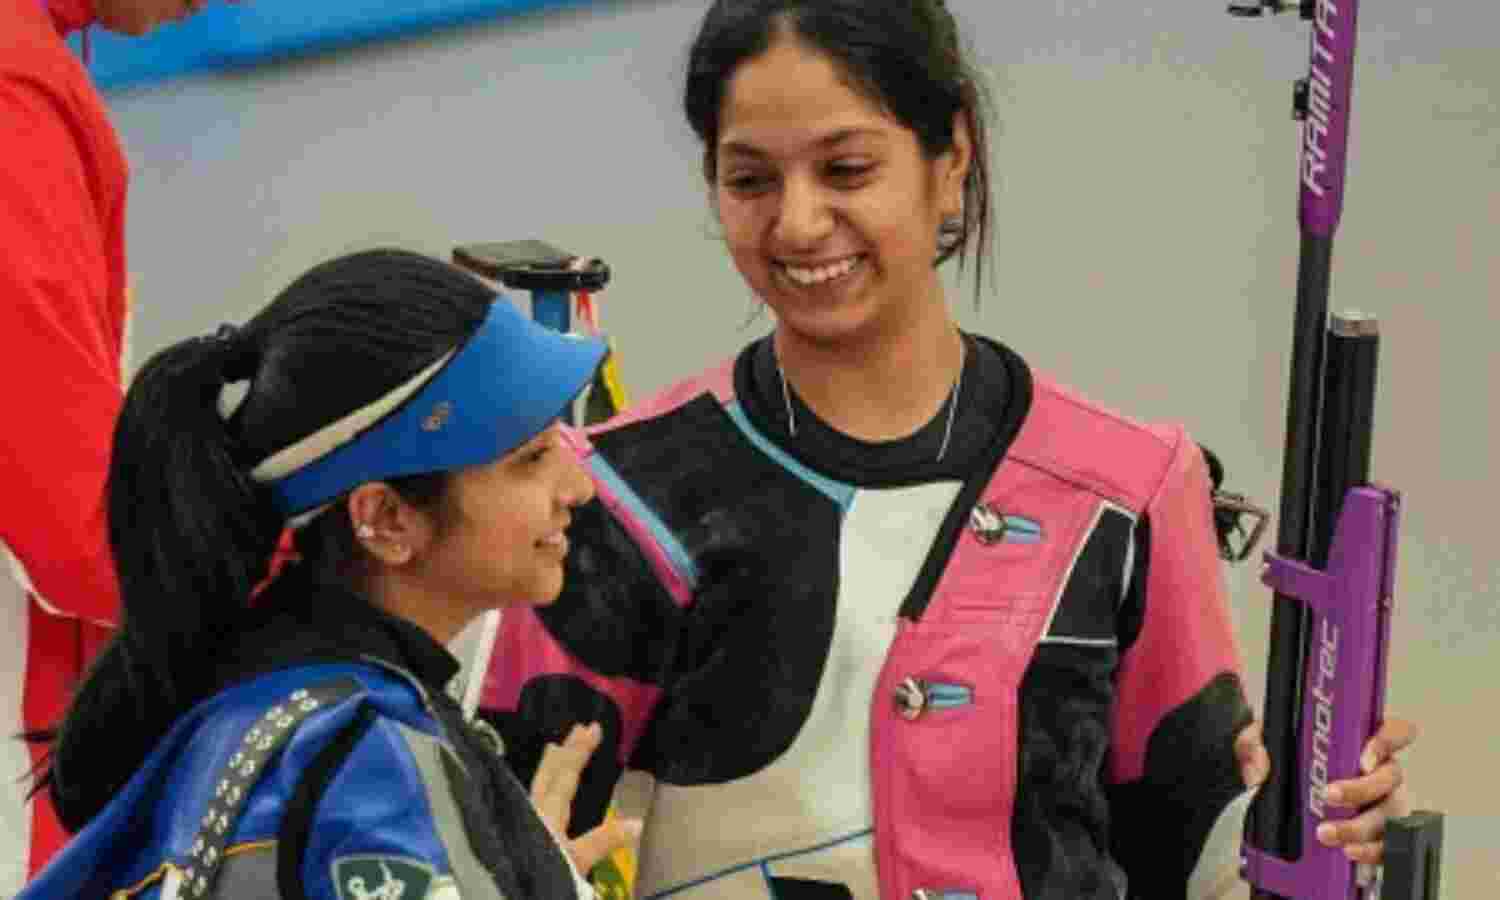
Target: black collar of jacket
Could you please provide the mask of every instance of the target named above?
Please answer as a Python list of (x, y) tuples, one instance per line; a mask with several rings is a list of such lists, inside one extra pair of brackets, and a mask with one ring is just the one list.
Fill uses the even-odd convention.
[(449, 651), (417, 625), (383, 611), (345, 587), (309, 579), (295, 565), (286, 570), (260, 596), (241, 627), (224, 642), (214, 678), (217, 689), (281, 668), (320, 662), (377, 660), (409, 673), (431, 692), (442, 692), (461, 666)]

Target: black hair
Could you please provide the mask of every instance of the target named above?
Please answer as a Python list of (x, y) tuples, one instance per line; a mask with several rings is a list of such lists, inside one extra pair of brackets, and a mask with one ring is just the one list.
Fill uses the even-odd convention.
[[(154, 355), (132, 380), (116, 425), (107, 488), (108, 530), (122, 597), (121, 627), (91, 667), (54, 736), (48, 766), (36, 786), (49, 789), (63, 825), (74, 832), (88, 822), (126, 781), (181, 714), (213, 690), (214, 643), (233, 630), (249, 608), (252, 592), (263, 583), (286, 524), (267, 487), (249, 476), (257, 463), (397, 388), (472, 336), (487, 316), (496, 292), (463, 271), (440, 261), (398, 250), (371, 250), (325, 262), (300, 277), (243, 327), (177, 343)], [(359, 553), (345, 504), (335, 504), (298, 533), (299, 571), (350, 586), (351, 568)], [(388, 482), (414, 504), (430, 509), (445, 497), (448, 476), (435, 472)], [(248, 382), (242, 403), (226, 418), (219, 402), (227, 383)]]
[(684, 95), (686, 118), (704, 146), (704, 173), (711, 183), (715, 178), (721, 113), (728, 82), (742, 63), (767, 51), (782, 32), (836, 60), (851, 85), (915, 133), (924, 152), (932, 159), (953, 148), (955, 117), (962, 116), (971, 137), (973, 156), (964, 186), (964, 207), (960, 221), (944, 227), (938, 239), (937, 265), (956, 255), (961, 268), (972, 249), (980, 259), (975, 278), (976, 303), (982, 288), (984, 256), (990, 241), (990, 193), (985, 91), (960, 42), (957, 21), (941, 0), (715, 0), (704, 18), (690, 51)]

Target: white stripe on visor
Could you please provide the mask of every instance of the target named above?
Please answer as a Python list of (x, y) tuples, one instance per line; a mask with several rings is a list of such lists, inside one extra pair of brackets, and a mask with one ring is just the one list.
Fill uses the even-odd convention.
[(384, 418), (429, 382), (456, 353), (456, 349), (450, 351), (407, 381), (380, 398), (281, 450), (262, 461), (249, 473), (255, 482), (264, 483), (281, 479), (322, 458), (352, 440)]
[(484, 322), (466, 342), (384, 397), (285, 449), (255, 467), (251, 477), (272, 490), (276, 503), (289, 518), (327, 503), (361, 483), (426, 472), (447, 471), (494, 461), (547, 427), (590, 382), (608, 349), (602, 340), (567, 337), (530, 320), (508, 302), (494, 302)]

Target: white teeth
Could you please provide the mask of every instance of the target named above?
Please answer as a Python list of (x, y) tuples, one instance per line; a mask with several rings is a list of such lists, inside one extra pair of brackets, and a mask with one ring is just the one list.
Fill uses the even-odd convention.
[(857, 257), (850, 257), (838, 263), (814, 268), (797, 267), (787, 264), (782, 265), (782, 269), (792, 281), (805, 286), (825, 283), (829, 281), (849, 275), (856, 267), (861, 260)]

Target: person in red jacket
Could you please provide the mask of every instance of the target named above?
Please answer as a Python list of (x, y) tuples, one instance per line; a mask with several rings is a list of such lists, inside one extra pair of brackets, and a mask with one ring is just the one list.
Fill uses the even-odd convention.
[(43, 797), (28, 805), (26, 772), (38, 760), (13, 734), (47, 727), (59, 718), (72, 686), (117, 619), (118, 591), (105, 536), (103, 490), (112, 430), (122, 394), (122, 361), (127, 315), (124, 231), (128, 165), (102, 100), (79, 59), (65, 43), (66, 34), (95, 25), (134, 36), (198, 10), (202, 0), (0, 0), (0, 330), (7, 351), (0, 356), (0, 575), (0, 719), (6, 740), (0, 742), (0, 896), (15, 895), (27, 873), (38, 869), (66, 838)]

